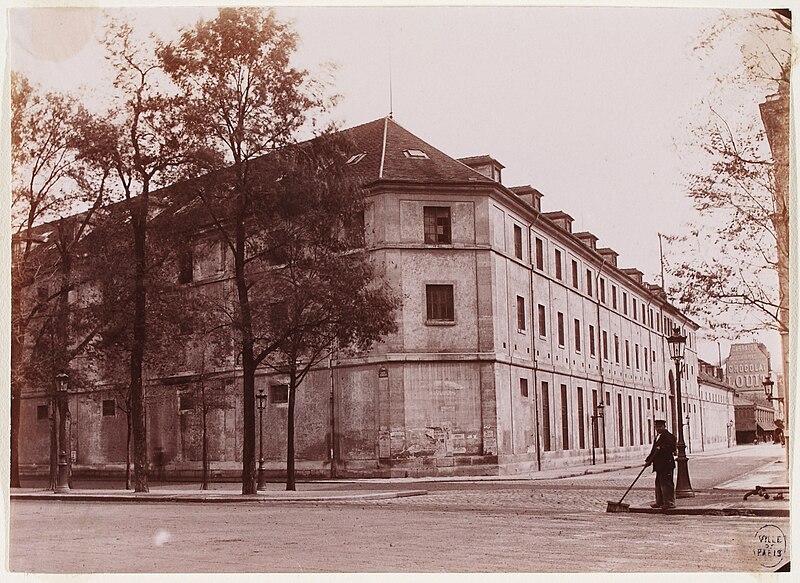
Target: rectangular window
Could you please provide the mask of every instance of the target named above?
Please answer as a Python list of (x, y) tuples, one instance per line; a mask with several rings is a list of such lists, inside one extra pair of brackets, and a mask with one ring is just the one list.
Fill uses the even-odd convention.
[(569, 442), (569, 427), (568, 423), (569, 417), (569, 413), (567, 397), (567, 385), (563, 384), (560, 386), (561, 392), (561, 414), (562, 436), (562, 449), (566, 450), (570, 449)]
[(288, 403), (289, 397), (289, 389), (288, 384), (280, 384), (276, 385), (270, 385), (270, 402), (275, 404), (279, 404)]
[(194, 402), (194, 396), (190, 393), (179, 394), (179, 411), (187, 411), (194, 410), (195, 407)]
[(454, 322), (454, 316), (453, 285), (426, 285), (427, 319), (430, 321), (441, 321)]
[(521, 396), (526, 398), (529, 396), (528, 387), (528, 380), (525, 378), (520, 378), (520, 384), (519, 382), (520, 392)]
[(644, 445), (644, 416), (642, 413), (642, 399), (643, 398), (639, 397), (639, 445)]
[(564, 318), (564, 314), (559, 311), (557, 315), (558, 335), (558, 343), (561, 347), (565, 346), (565, 341)]
[(519, 259), (523, 259), (523, 251), (522, 230), (520, 226), (514, 224), (513, 228), (514, 244), (514, 248), (515, 256)]
[(652, 443), (653, 438), (652, 421), (649, 417), (647, 420), (647, 423), (648, 443)]
[(429, 207), (427, 205), (424, 209), (424, 244), (451, 244), (451, 224), (450, 207)]
[(113, 399), (106, 399), (102, 401), (102, 416), (116, 416), (116, 401)]
[(599, 285), (600, 301), (605, 304), (606, 302), (606, 292), (605, 279), (601, 277), (599, 281)]
[(581, 323), (578, 319), (574, 319), (574, 324), (575, 348), (576, 352), (581, 352)]
[(193, 253), (191, 244), (186, 244), (186, 246), (181, 249), (178, 256), (178, 284), (187, 284), (193, 282)]
[(620, 352), (619, 337), (615, 333), (614, 338), (615, 363), (619, 364), (620, 362)]
[(617, 289), (615, 285), (612, 285), (612, 308), (616, 310), (618, 306), (617, 301)]
[(593, 294), (593, 284), (592, 275), (591, 271), (587, 269), (586, 272), (586, 286), (587, 294), (591, 297)]
[(629, 441), (630, 445), (634, 445), (634, 429), (633, 406), (633, 401), (632, 396), (628, 396), (628, 407), (629, 437)]
[(544, 271), (544, 259), (543, 240), (537, 237), (535, 240), (535, 253), (536, 269)]
[(590, 356), (595, 357), (596, 353), (595, 330), (593, 325), (589, 325), (589, 336)]
[(636, 298), (632, 298), (632, 305), (633, 319), (637, 319), (637, 302)]
[(573, 260), (572, 259), (571, 264), (572, 285), (575, 289), (579, 289), (579, 278), (578, 265), (577, 261)]
[(585, 446), (585, 434), (584, 411), (584, 396), (582, 387), (577, 387), (577, 397), (578, 401), (577, 405), (578, 417), (579, 441), (579, 447), (584, 450)]
[(656, 317), (655, 319), (656, 323), (656, 328), (658, 333), (659, 331), (659, 334), (661, 330), (661, 326), (660, 322), (661, 322), (660, 318)]
[(538, 330), (539, 336), (543, 337), (547, 337), (547, 328), (545, 306), (540, 304), (539, 304), (537, 308), (538, 314)]
[(622, 295), (622, 304), (623, 314), (626, 315), (628, 314), (628, 301), (627, 292), (623, 292)]
[(643, 352), (642, 357), (645, 372), (648, 372), (648, 359), (647, 350), (644, 346), (643, 348)]
[(607, 331), (604, 330), (602, 333), (603, 356), (604, 361), (608, 361), (608, 336)]
[(554, 252), (555, 268), (555, 276), (558, 280), (562, 280), (562, 255), (560, 250), (556, 249)]
[(542, 426), (543, 448), (546, 452), (551, 450), (550, 414), (549, 384), (543, 381), (541, 384), (542, 394)]
[(624, 446), (624, 437), (623, 414), (623, 405), (622, 394), (617, 393), (617, 412), (618, 438), (620, 446)]
[(597, 390), (593, 388), (592, 393), (592, 413), (593, 417), (592, 422), (592, 447), (597, 447), (599, 444), (598, 434), (599, 430), (598, 423), (599, 422), (598, 415), (598, 397)]
[(625, 361), (626, 367), (630, 368), (630, 360), (629, 341), (625, 339)]
[(517, 296), (516, 300), (517, 308), (517, 323), (518, 331), (523, 332), (526, 330), (526, 320), (525, 301), (523, 297)]
[(49, 405), (37, 405), (37, 420), (45, 420), (49, 419)]
[(638, 370), (640, 368), (639, 353), (639, 345), (635, 343), (635, 348), (634, 352), (635, 358), (635, 368)]

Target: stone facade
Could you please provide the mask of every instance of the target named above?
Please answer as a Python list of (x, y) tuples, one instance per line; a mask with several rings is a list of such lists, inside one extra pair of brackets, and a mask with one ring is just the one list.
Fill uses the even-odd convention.
[[(688, 337), (684, 370), (680, 372), (685, 411), (706, 400), (697, 379), (696, 325), (668, 303), (660, 287), (643, 282), (640, 270), (620, 268), (615, 251), (599, 247), (592, 233), (572, 233), (572, 218), (564, 212), (541, 212), (541, 193), (529, 186), (508, 188), (500, 182), (502, 165), (487, 155), (455, 161), (386, 118), (345, 131), (354, 147), (353, 170), (367, 189), (366, 244), (403, 300), (397, 331), (367, 353), (346, 358), (338, 354), (309, 375), (297, 392), (297, 470), (301, 476), (395, 476), (451, 474), (507, 474), (614, 459), (643, 459), (652, 444), (653, 420), (664, 417), (674, 426), (684, 416), (674, 414), (676, 379), (666, 340), (676, 325)], [(242, 405), (234, 350), (219, 368), (204, 370), (202, 339), (194, 338), (175, 359), (174, 372), (151, 379), (147, 389), (147, 420), (150, 454), (172, 476), (196, 476), (200, 469), (203, 427), (208, 440), (213, 476), (237, 477), (241, 468)], [(125, 415), (111, 415), (113, 394), (99, 376), (93, 386), (75, 387), (71, 403), (75, 471), (118, 471), (125, 458)], [(264, 370), (255, 386), (270, 395), (263, 421), (265, 459), (269, 473), (280, 476), (285, 464), (286, 408), (280, 389), (285, 380)], [(229, 262), (211, 230), (196, 237), (191, 287), (221, 297), (231, 293)], [(44, 392), (28, 387), (23, 414), (22, 466), (29, 471), (46, 467), (48, 455), (46, 423), (36, 421), (37, 407), (46, 402)]]

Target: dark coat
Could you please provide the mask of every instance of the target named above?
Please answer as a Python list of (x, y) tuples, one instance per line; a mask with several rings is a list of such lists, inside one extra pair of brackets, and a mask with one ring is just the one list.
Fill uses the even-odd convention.
[(675, 467), (674, 455), (676, 451), (676, 440), (675, 436), (665, 429), (657, 438), (654, 443), (650, 453), (646, 459), (646, 464), (652, 463), (654, 472), (672, 471)]

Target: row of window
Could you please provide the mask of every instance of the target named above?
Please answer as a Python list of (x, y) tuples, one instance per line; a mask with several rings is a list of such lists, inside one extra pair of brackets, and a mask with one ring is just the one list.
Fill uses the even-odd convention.
[[(597, 447), (601, 445), (598, 438), (598, 404), (598, 393), (596, 389), (592, 389), (592, 414), (588, 418), (585, 414), (584, 387), (577, 387), (575, 397), (577, 408), (577, 442), (570, 438), (575, 436), (569, 429), (570, 403), (567, 384), (560, 384), (560, 418), (561, 446), (565, 451), (574, 448), (583, 449), (590, 447)], [(645, 433), (643, 401), (641, 397), (637, 397), (637, 405), (635, 409), (633, 396), (628, 396), (627, 402), (628, 418), (628, 436), (625, 440), (623, 417), (623, 394), (617, 393), (616, 412), (618, 445), (636, 445), (636, 438), (638, 434), (638, 445), (644, 445), (646, 432), (648, 443), (652, 443), (653, 433), (652, 420), (649, 412), (651, 405), (650, 398), (646, 398), (647, 420), (647, 429)], [(541, 381), (542, 430), (542, 449), (549, 452), (552, 448), (551, 413), (549, 382)], [(607, 416), (611, 415), (611, 392), (606, 392), (603, 415)], [(528, 397), (528, 379), (520, 378), (520, 391), (523, 397)], [(587, 422), (591, 425), (592, 439), (591, 444), (587, 444), (586, 426)], [(637, 411), (638, 425), (634, 423), (634, 411)], [(665, 406), (664, 397), (661, 397), (661, 409)], [(658, 400), (654, 401), (655, 410), (658, 411)]]

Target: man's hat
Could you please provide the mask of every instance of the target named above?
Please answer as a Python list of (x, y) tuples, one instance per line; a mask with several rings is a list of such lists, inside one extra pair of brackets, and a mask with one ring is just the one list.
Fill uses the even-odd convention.
[(656, 426), (661, 425), (666, 426), (666, 421), (662, 419), (657, 419), (653, 422)]

